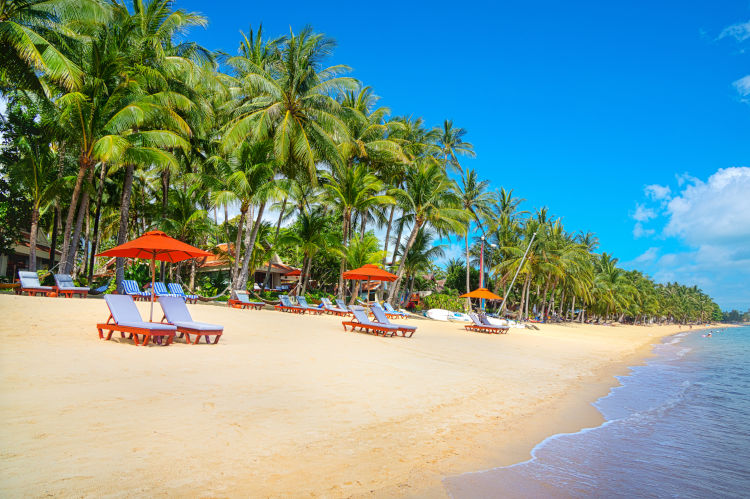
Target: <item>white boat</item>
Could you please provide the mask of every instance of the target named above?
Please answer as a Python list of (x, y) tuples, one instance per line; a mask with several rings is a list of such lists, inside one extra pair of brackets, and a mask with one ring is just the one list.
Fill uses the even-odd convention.
[(455, 312), (443, 309), (430, 309), (426, 312), (426, 316), (432, 319), (442, 321), (465, 322), (471, 322), (471, 318), (466, 314), (458, 312)]

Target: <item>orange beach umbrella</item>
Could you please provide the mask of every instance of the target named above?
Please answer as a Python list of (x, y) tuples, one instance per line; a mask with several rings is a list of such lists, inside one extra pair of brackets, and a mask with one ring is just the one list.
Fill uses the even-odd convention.
[(462, 298), (477, 298), (491, 300), (502, 300), (503, 298), (485, 288), (479, 288), (472, 291), (459, 296)]
[(155, 261), (176, 262), (192, 258), (212, 256), (212, 253), (197, 248), (168, 236), (163, 231), (150, 231), (137, 238), (96, 255), (101, 256), (136, 258), (151, 260), (152, 280), (150, 322), (153, 318), (154, 289), (155, 277)]
[(366, 264), (359, 268), (344, 272), (343, 277), (344, 279), (353, 280), (365, 280), (386, 281), (391, 282), (396, 280), (397, 276), (380, 268), (376, 265), (372, 264)]

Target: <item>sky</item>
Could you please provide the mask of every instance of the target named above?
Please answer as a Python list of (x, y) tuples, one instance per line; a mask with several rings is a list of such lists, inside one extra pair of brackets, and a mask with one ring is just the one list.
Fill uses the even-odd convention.
[[(423, 116), (429, 125), (439, 125), (447, 118), (468, 131), (466, 140), (474, 144), (478, 158), (462, 160), (464, 167), (474, 168), (496, 188), (512, 189), (528, 211), (545, 206), (571, 231), (594, 231), (600, 239), (600, 250), (616, 255), (624, 268), (640, 268), (659, 282), (675, 281), (703, 288), (724, 308), (750, 309), (750, 53), (750, 1), (696, 2), (606, 2), (512, 1), (489, 6), (482, 2), (380, 2), (361, 6), (347, 2), (246, 2), (178, 0), (175, 6), (206, 15), (209, 25), (188, 35), (206, 47), (236, 53), (241, 31), (263, 24), (265, 33), (275, 36), (310, 25), (339, 43), (330, 63), (351, 65), (352, 75), (371, 87), (395, 115)], [(458, 242), (447, 248), (449, 256), (459, 256), (463, 250)]]

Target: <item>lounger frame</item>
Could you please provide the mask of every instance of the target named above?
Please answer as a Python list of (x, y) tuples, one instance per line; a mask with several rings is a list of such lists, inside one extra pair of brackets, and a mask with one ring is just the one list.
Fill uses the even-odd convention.
[[(202, 336), (205, 336), (205, 344), (217, 344), (223, 333), (223, 329), (219, 330), (201, 330), (179, 326), (175, 324), (170, 323), (166, 320), (166, 316), (163, 316), (161, 322), (167, 324), (173, 325), (177, 328), (175, 332), (180, 333), (179, 338), (184, 338), (187, 344), (198, 344)], [(190, 334), (195, 336), (195, 340), (191, 342)], [(213, 342), (210, 341), (210, 336), (216, 336)]]
[(348, 332), (347, 327), (348, 326), (352, 327), (351, 331), (355, 331), (357, 327), (363, 332), (371, 333), (377, 335), (389, 336), (393, 337), (396, 333), (398, 331), (394, 328), (385, 327), (372, 324), (364, 324), (357, 321), (354, 319), (349, 321), (342, 321), (342, 325), (344, 326), (344, 330)]
[(464, 326), (466, 330), (476, 332), (480, 332), (494, 334), (507, 334), (509, 327), (484, 325), (469, 324)]
[[(97, 327), (100, 339), (110, 340), (114, 332), (120, 332), (123, 339), (126, 333), (130, 334), (129, 338), (133, 340), (136, 346), (148, 345), (152, 337), (167, 337), (165, 345), (171, 344), (174, 339), (176, 331), (158, 330), (152, 330), (145, 328), (119, 325), (113, 322), (113, 317), (111, 313), (106, 323), (97, 324)], [(139, 341), (138, 335), (143, 335), (143, 340)], [(105, 339), (104, 329), (108, 331)]]

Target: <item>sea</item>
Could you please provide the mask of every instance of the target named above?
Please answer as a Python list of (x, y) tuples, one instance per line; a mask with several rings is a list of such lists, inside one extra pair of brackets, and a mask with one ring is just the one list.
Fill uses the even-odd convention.
[(595, 498), (631, 497), (646, 498), (750, 498), (750, 327), (734, 328), (686, 331), (666, 338), (654, 348), (655, 354), (645, 365), (632, 367), (629, 374), (619, 377), (620, 384), (593, 404), (606, 419), (602, 425), (569, 434), (558, 434), (546, 439), (533, 449), (530, 460), (509, 466), (444, 478), (444, 485), (453, 498), (546, 498), (550, 497)]

